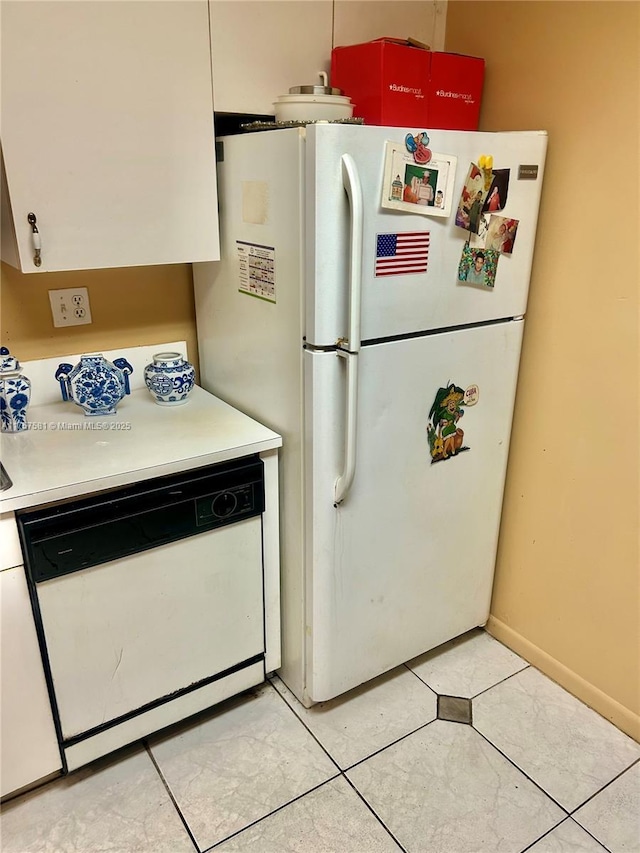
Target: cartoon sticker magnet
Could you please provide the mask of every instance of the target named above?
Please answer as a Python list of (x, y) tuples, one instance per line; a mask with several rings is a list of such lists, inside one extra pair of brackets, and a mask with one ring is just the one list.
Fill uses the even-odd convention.
[(488, 248), (482, 249), (472, 248), (468, 243), (464, 245), (458, 269), (458, 284), (476, 286), (494, 289), (499, 256), (498, 252)]
[(439, 388), (429, 413), (427, 425), (427, 433), (432, 464), (450, 458), (471, 448), (463, 444), (465, 431), (458, 425), (464, 414), (464, 408), (475, 405), (479, 398), (479, 390), (477, 385), (471, 385), (465, 390), (451, 382), (445, 387)]
[(410, 133), (405, 136), (405, 145), (410, 154), (412, 154), (415, 162), (422, 165), (428, 163), (432, 158), (432, 151), (427, 147), (429, 143), (429, 138), (426, 132), (423, 131), (414, 136)]
[(422, 165), (402, 144), (387, 142), (385, 149), (385, 161), (381, 207), (425, 215), (445, 217), (450, 214), (453, 204), (453, 191), (457, 158), (430, 152), (430, 160)]

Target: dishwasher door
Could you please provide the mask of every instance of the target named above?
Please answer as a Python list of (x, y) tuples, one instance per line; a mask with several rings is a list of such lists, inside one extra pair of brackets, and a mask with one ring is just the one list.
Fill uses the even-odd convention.
[(107, 563), (37, 584), (37, 596), (63, 743), (155, 703), (165, 701), (178, 692), (203, 683), (264, 653), (261, 517), (254, 517)]
[(264, 680), (265, 640), (262, 521), (265, 504), (263, 462), (254, 455), (87, 496), (16, 512), (42, 655), (65, 769), (73, 769), (130, 742), (191, 715)]

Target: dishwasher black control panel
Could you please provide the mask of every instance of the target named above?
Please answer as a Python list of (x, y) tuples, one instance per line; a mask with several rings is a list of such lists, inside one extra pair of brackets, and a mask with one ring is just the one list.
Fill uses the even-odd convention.
[(100, 492), (84, 498), (50, 504), (16, 513), (27, 568), (32, 581), (37, 583), (127, 556), (262, 514), (265, 506), (263, 463), (257, 455), (243, 458), (174, 475), (147, 480), (127, 487)]
[(203, 497), (197, 499), (196, 506), (197, 522), (198, 526), (207, 525), (216, 520), (230, 520), (245, 517), (247, 513), (252, 514), (256, 504), (256, 500), (260, 496), (255, 494), (254, 483), (238, 486)]

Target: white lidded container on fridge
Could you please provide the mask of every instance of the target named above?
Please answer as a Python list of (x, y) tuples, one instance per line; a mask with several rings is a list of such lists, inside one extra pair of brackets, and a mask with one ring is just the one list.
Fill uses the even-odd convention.
[(302, 121), (302, 122), (343, 120), (352, 118), (354, 105), (341, 89), (329, 86), (326, 72), (319, 72), (321, 84), (302, 85), (291, 87), (288, 94), (279, 96), (273, 103), (276, 122)]
[[(332, 94), (314, 91), (323, 87), (294, 87), (302, 91), (295, 92), (291, 89), (289, 94), (281, 96), (273, 103), (276, 122), (301, 121), (332, 121), (352, 118), (354, 106), (349, 98), (341, 94)], [(342, 90), (328, 90), (332, 92), (339, 92)]]
[[(218, 177), (221, 201), (222, 261), (194, 266), (200, 369), (204, 387), (282, 434), (281, 499), (283, 642), (282, 679), (305, 705), (330, 699), (478, 625), (488, 619), (514, 402), (547, 141), (545, 132), (483, 133), (432, 131), (429, 149), (458, 159), (449, 216), (427, 216), (381, 207), (386, 141), (402, 144), (409, 129), (325, 124), (225, 137)], [(468, 233), (455, 225), (456, 208), (470, 164), (491, 153), (495, 169), (509, 169), (508, 199), (500, 214), (520, 221), (513, 253), (500, 258), (493, 289), (460, 285), (457, 269)], [(400, 248), (387, 248), (390, 237), (394, 247), (417, 238), (418, 268), (383, 269), (381, 257), (397, 257)], [(435, 447), (434, 440), (443, 440), (450, 452)]]

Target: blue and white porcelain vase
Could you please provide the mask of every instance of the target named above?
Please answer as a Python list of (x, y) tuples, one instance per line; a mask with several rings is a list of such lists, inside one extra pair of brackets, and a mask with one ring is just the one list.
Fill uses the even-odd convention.
[(147, 387), (158, 405), (169, 406), (175, 406), (185, 403), (195, 384), (195, 369), (179, 352), (163, 352), (154, 355), (150, 364), (144, 368), (144, 377)]
[(79, 363), (75, 366), (61, 362), (54, 376), (60, 382), (63, 401), (71, 400), (81, 407), (86, 416), (111, 415), (116, 413), (116, 406), (124, 396), (130, 394), (129, 376), (134, 370), (126, 359), (118, 358), (112, 363), (101, 354), (82, 355)]
[(21, 367), (16, 358), (12, 356), (6, 347), (0, 347), (0, 428), (2, 432), (17, 432), (28, 429), (26, 411), (30, 401), (31, 393), (31, 381), (21, 373)]

